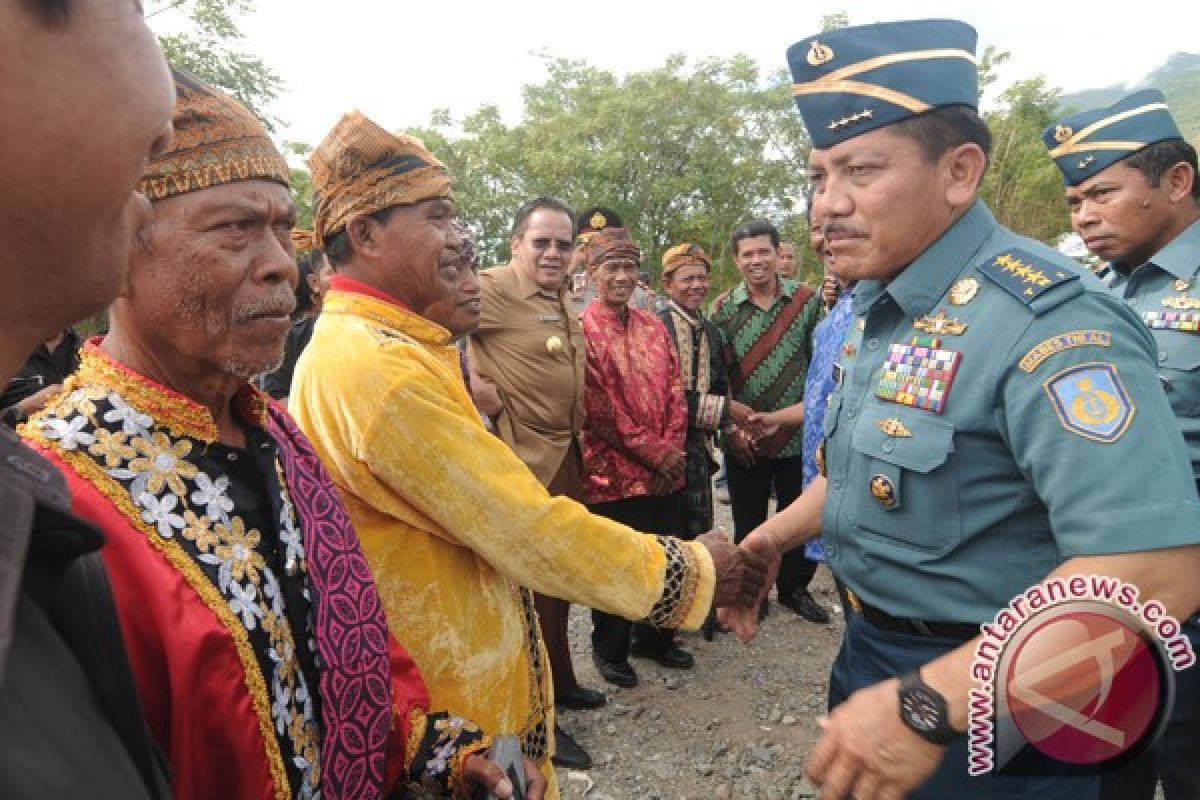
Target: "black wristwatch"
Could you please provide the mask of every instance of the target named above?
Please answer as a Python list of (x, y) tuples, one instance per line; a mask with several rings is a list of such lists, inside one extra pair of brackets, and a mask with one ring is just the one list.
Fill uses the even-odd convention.
[(936, 745), (944, 746), (961, 735), (950, 726), (947, 702), (942, 695), (923, 681), (919, 674), (919, 669), (899, 677), (898, 692), (901, 718), (908, 727), (924, 739)]

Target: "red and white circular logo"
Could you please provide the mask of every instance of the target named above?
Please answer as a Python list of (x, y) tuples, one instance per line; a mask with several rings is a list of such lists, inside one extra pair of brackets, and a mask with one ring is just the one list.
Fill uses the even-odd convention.
[(1077, 764), (1101, 764), (1129, 752), (1155, 734), (1169, 680), (1163, 658), (1152, 639), (1133, 620), (1117, 610), (1088, 604), (1089, 608), (1067, 605), (1041, 613), (1014, 641), (1001, 680), (1011, 718), (1025, 740), (1045, 754), (1061, 762)]

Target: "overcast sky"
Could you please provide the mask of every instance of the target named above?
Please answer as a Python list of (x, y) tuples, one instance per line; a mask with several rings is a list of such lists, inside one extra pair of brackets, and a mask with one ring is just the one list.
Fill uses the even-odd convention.
[[(1087, 4), (1034, 0), (911, 0), (907, 2), (872, 0), (740, 0), (718, 3), (707, 0), (594, 0), (590, 2), (519, 0), (481, 2), (382, 0), (257, 0), (257, 12), (243, 22), (247, 49), (261, 57), (283, 77), (287, 87), (272, 111), (286, 123), (281, 137), (316, 144), (344, 112), (356, 107), (388, 129), (427, 124), (432, 110), (447, 107), (459, 118), (490, 102), (499, 105), (511, 121), (519, 118), (522, 86), (546, 79), (539, 53), (575, 58), (621, 74), (661, 65), (669, 53), (684, 52), (693, 60), (746, 52), (767, 72), (784, 65), (786, 47), (816, 31), (823, 14), (846, 10), (854, 24), (902, 18), (956, 17), (972, 23), (980, 34), (979, 53), (990, 43), (1012, 52), (1012, 59), (1000, 82), (1041, 73), (1067, 91), (1140, 79), (1174, 51), (1199, 51), (1200, 3), (1157, 0), (1132, 4), (1094, 0)], [(178, 12), (169, 11), (150, 21), (157, 30), (179, 25)]]

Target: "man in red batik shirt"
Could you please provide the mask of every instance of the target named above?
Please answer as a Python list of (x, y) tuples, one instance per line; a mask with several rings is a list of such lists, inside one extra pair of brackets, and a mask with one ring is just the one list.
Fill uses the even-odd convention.
[[(585, 420), (582, 436), (584, 467), (583, 498), (593, 512), (646, 532), (687, 538), (684, 516), (684, 445), (687, 428), (687, 406), (679, 380), (678, 361), (665, 326), (653, 314), (631, 307), (629, 302), (638, 284), (641, 253), (624, 228), (613, 228), (594, 234), (582, 248), (590, 284), (597, 290), (597, 301), (589, 305), (582, 316), (587, 358), (584, 398)], [(674, 633), (593, 610), (593, 652), (599, 674), (610, 683), (628, 688), (637, 685), (637, 676), (627, 659), (630, 654), (651, 658), (666, 667), (689, 669), (694, 658), (675, 644)]]

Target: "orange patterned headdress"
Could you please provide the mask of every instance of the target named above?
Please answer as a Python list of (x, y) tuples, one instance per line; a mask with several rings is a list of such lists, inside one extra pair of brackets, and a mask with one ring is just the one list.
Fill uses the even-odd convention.
[(235, 182), (262, 179), (289, 186), (290, 172), (287, 162), (275, 147), (262, 123), (247, 109), (227, 94), (205, 83), (187, 71), (172, 65), (171, 69), (177, 97), (173, 115), (174, 137), (171, 149), (148, 162), (140, 184), (141, 191), (152, 201)]
[(706, 271), (711, 270), (711, 261), (703, 249), (697, 245), (687, 243), (683, 243), (667, 250), (662, 257), (662, 270), (661, 275), (663, 280), (667, 280), (675, 271), (684, 266), (693, 265), (705, 266)]
[(313, 152), (308, 161), (312, 174), (315, 196), (315, 226), (317, 237), (323, 244), (344, 228), (351, 217), (377, 212), (398, 205), (409, 205), (433, 198), (452, 196), (450, 175), (445, 166), (416, 137), (389, 133), (357, 110), (345, 115)]

